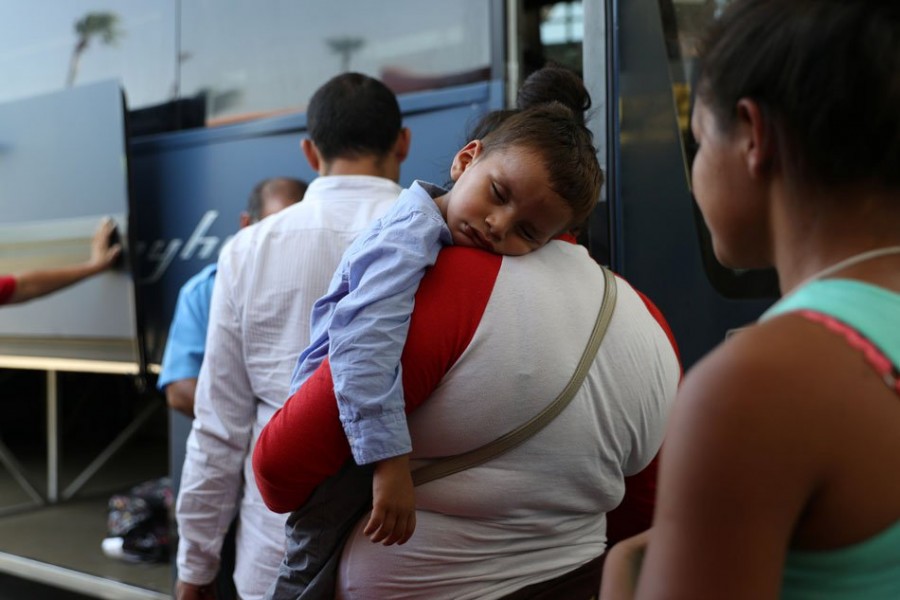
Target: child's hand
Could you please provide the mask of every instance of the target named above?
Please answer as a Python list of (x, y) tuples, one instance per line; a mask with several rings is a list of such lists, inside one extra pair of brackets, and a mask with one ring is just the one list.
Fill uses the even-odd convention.
[(379, 461), (375, 469), (373, 483), (373, 509), (369, 520), (363, 532), (374, 543), (383, 543), (384, 545), (403, 544), (409, 540), (415, 530), (416, 518), (414, 488), (409, 468), (409, 454)]

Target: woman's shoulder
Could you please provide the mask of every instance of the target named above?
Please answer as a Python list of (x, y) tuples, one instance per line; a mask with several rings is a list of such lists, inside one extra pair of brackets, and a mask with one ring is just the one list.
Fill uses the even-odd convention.
[[(729, 398), (756, 397), (760, 399), (751, 405), (763, 406), (777, 401), (780, 396), (791, 393), (796, 389), (815, 385), (818, 366), (821, 362), (822, 342), (828, 340), (815, 326), (794, 315), (785, 315), (738, 330), (699, 362), (689, 373), (685, 383), (696, 392), (730, 390)], [(700, 380), (699, 386), (694, 387), (693, 380)], [(701, 398), (707, 395), (700, 393)]]
[(806, 456), (814, 460), (818, 448), (826, 451), (833, 434), (830, 419), (840, 414), (840, 405), (852, 391), (851, 374), (859, 370), (848, 362), (854, 355), (838, 338), (825, 329), (794, 314), (787, 314), (742, 330), (724, 342), (688, 372), (680, 389), (675, 407), (678, 428), (689, 438), (710, 437), (710, 442), (721, 448), (747, 443), (757, 448), (759, 458), (800, 450)]

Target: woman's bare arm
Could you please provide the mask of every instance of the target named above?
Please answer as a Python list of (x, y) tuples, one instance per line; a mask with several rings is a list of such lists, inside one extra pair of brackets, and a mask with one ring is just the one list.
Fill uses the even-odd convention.
[(803, 342), (772, 326), (762, 326), (733, 338), (696, 366), (681, 386), (663, 453), (658, 503), (652, 534), (641, 568), (636, 597), (642, 600), (662, 598), (699, 600), (704, 598), (755, 599), (778, 599), (784, 562), (794, 528), (819, 479), (823, 445), (809, 419), (815, 412), (815, 392), (809, 389), (807, 379), (796, 371), (797, 358), (809, 353)]
[(15, 275), (16, 281), (15, 290), (9, 300), (10, 303), (20, 303), (49, 294), (69, 286), (105, 270), (112, 266), (121, 251), (121, 244), (110, 244), (110, 238), (115, 228), (115, 222), (108, 218), (102, 221), (95, 232), (92, 240), (91, 257), (85, 262), (74, 265), (52, 269), (34, 270)]

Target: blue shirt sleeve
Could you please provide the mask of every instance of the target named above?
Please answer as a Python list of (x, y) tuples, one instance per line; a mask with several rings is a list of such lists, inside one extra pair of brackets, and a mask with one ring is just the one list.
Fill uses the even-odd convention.
[(180, 290), (163, 357), (160, 375), (157, 382), (158, 389), (163, 390), (169, 384), (177, 380), (198, 378), (205, 350), (205, 344), (215, 272), (215, 265), (209, 265), (185, 283)]
[[(405, 415), (400, 360), (406, 339), (416, 291), (426, 269), (434, 263), (441, 248), (452, 243), (449, 230), (433, 200), (421, 187), (413, 187), (418, 194), (406, 209), (391, 212), (361, 243), (351, 248), (344, 273), (346, 294), (333, 306), (327, 331), (328, 351), (341, 420), (355, 460), (360, 465), (411, 452), (411, 443)], [(398, 200), (399, 209), (404, 204)]]

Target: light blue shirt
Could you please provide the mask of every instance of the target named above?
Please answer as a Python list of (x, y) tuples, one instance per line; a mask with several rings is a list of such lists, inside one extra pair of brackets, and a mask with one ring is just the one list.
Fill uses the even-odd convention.
[(310, 346), (301, 354), (291, 380), (292, 395), (328, 356), (342, 424), (356, 463), (366, 464), (410, 452), (412, 448), (405, 415), (400, 360), (407, 335), (416, 291), (426, 269), (433, 265), (442, 247), (452, 244), (451, 232), (433, 199), (448, 192), (443, 188), (417, 180), (410, 188), (403, 191), (391, 209), (357, 238), (344, 254), (326, 294), (316, 302), (312, 310)]
[(210, 306), (217, 265), (214, 263), (207, 266), (187, 281), (180, 290), (163, 357), (160, 374), (156, 386), (161, 390), (174, 381), (198, 377), (205, 351), (205, 344), (210, 312)]

